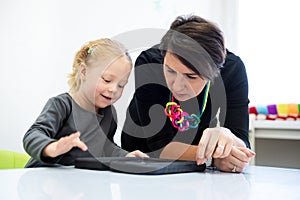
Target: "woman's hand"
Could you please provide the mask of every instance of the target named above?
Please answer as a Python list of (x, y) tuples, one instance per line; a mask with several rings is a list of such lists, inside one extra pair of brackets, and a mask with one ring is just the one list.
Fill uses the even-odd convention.
[(144, 157), (148, 158), (150, 157), (146, 154), (138, 150), (134, 150), (136, 151), (131, 152), (126, 155), (126, 157)]
[(243, 147), (237, 147), (233, 146), (229, 156), (228, 156), (224, 158), (215, 158), (213, 163), (214, 167), (215, 167), (222, 171), (229, 172), (242, 172), (245, 168), (245, 167), (249, 165), (250, 158), (254, 157), (255, 156), (255, 152), (247, 148)]
[(214, 158), (223, 158), (227, 157), (230, 153), (233, 145), (234, 145), (234, 135), (229, 129), (222, 127), (217, 127), (215, 128), (208, 128), (203, 131), (203, 134), (200, 141), (198, 145), (198, 148), (196, 154), (196, 161), (198, 165), (202, 164), (204, 163), (206, 159), (213, 157)]
[(76, 132), (68, 136), (60, 138), (58, 141), (54, 142), (51, 143), (46, 146), (43, 151), (43, 156), (48, 157), (56, 157), (69, 151), (74, 147), (78, 147), (79, 148), (83, 151), (85, 151), (88, 149), (86, 145), (80, 140), (80, 132)]

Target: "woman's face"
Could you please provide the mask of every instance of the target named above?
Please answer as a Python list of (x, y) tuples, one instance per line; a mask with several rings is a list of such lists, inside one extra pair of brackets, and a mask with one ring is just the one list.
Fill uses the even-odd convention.
[(190, 99), (199, 95), (205, 86), (207, 82), (208, 81), (201, 77), (192, 70), (182, 63), (174, 54), (167, 52), (164, 59), (164, 73), (168, 87), (173, 94), (176, 99), (180, 101), (185, 101)]

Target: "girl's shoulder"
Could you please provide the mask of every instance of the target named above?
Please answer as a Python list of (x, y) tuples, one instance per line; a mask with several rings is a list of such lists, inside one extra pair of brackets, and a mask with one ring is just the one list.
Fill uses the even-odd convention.
[(49, 99), (47, 104), (52, 107), (55, 106), (57, 110), (63, 110), (67, 113), (69, 113), (71, 111), (72, 107), (72, 97), (67, 93), (63, 93), (56, 96), (52, 97)]
[(70, 93), (63, 93), (61, 94), (60, 94), (51, 98), (50, 99), (50, 100), (55, 101), (59, 101), (67, 103), (71, 103), (72, 101), (72, 97), (68, 94)]

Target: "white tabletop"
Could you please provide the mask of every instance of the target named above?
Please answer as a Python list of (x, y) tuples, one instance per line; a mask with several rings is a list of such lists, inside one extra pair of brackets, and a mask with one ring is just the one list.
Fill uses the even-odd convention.
[(200, 199), (207, 200), (211, 199), (216, 200), (220, 199), (224, 200), (228, 199), (247, 200), (271, 199), (274, 200), (279, 199), (300, 200), (300, 170), (267, 167), (249, 166), (244, 173), (239, 174), (227, 173), (208, 170), (202, 173), (188, 173), (165, 175), (135, 175), (113, 172), (76, 169), (72, 167), (51, 168), (18, 169), (4, 170), (0, 170), (0, 200), (12, 200), (16, 199), (27, 200), (45, 200), (49, 199), (54, 200), (93, 200), (97, 199), (106, 200), (158, 200), (163, 199), (168, 200), (185, 199), (189, 200)]

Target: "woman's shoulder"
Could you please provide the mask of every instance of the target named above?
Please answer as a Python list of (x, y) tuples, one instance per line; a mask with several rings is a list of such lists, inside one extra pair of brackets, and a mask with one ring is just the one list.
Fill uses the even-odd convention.
[(234, 67), (243, 67), (244, 69), (244, 64), (240, 57), (235, 54), (227, 49), (226, 51), (226, 55), (225, 62), (223, 66), (225, 66), (222, 68), (226, 69)]
[(221, 68), (221, 79), (226, 89), (226, 92), (231, 91), (240, 91), (242, 90), (246, 92), (247, 91), (248, 83), (246, 68), (241, 58), (233, 53), (227, 50), (227, 53), (225, 62), (223, 66), (223, 68)]
[(159, 48), (159, 45), (155, 45), (150, 48), (141, 52), (136, 61), (136, 66), (138, 66), (142, 64), (149, 63), (155, 63), (162, 64), (163, 62), (163, 57)]
[(244, 64), (241, 58), (235, 54), (227, 50), (227, 52), (224, 65), (223, 66), (221, 69), (221, 75), (224, 81), (233, 77), (238, 78), (243, 78), (246, 73), (245, 65)]

